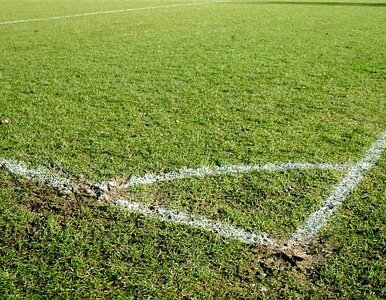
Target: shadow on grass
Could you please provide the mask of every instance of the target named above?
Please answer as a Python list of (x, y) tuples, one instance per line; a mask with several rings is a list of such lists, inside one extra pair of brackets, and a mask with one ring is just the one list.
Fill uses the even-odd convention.
[(239, 1), (231, 1), (227, 2), (223, 2), (226, 4), (248, 4), (265, 5), (269, 4), (278, 5), (305, 5), (326, 6), (338, 6), (369, 7), (386, 7), (386, 3), (375, 3), (353, 2), (325, 2), (317, 1), (319, 2), (297, 1)]

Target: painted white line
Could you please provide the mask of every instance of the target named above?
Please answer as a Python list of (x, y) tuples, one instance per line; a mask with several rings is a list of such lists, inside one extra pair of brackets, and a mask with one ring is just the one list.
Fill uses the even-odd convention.
[(234, 239), (246, 244), (255, 244), (267, 246), (275, 246), (277, 243), (263, 234), (258, 235), (253, 233), (248, 232), (240, 228), (237, 228), (225, 223), (208, 219), (202, 216), (197, 216), (191, 215), (178, 211), (169, 210), (140, 203), (134, 202), (129, 202), (125, 200), (118, 200), (114, 203), (130, 212), (151, 216), (163, 221), (190, 226), (214, 233), (225, 238)]
[(68, 15), (59, 16), (45, 17), (28, 19), (14, 20), (0, 22), (0, 25), (6, 25), (24, 23), (52, 20), (53, 20), (82, 17), (102, 15), (109, 14), (113, 14), (125, 12), (139, 11), (148, 10), (160, 9), (165, 8), (170, 8), (186, 6), (191, 6), (209, 4), (213, 4), (227, 2), (225, 1), (206, 1), (204, 2), (194, 2), (174, 4), (166, 5), (154, 6), (135, 8), (122, 9), (118, 10), (113, 10), (97, 12), (84, 13)]
[(59, 190), (66, 193), (73, 193), (76, 185), (66, 178), (60, 176), (47, 169), (42, 167), (32, 168), (28, 168), (24, 163), (16, 161), (7, 160), (0, 158), (0, 167), (4, 167), (6, 169), (11, 173), (19, 176), (28, 179), (46, 184), (46, 185)]
[[(200, 177), (212, 175), (220, 175), (236, 173), (247, 173), (257, 171), (284, 171), (294, 169), (317, 169), (340, 170), (348, 170), (348, 174), (338, 185), (326, 200), (321, 209), (311, 215), (294, 234), (288, 242), (286, 247), (292, 247), (304, 243), (310, 242), (352, 191), (356, 188), (363, 178), (366, 172), (370, 170), (377, 162), (386, 148), (386, 129), (380, 137), (366, 153), (362, 160), (355, 164), (308, 163), (292, 163), (257, 165), (242, 166), (206, 167), (196, 169), (186, 168), (173, 172), (160, 175), (149, 174), (142, 177), (133, 177), (125, 184), (116, 188), (126, 188), (141, 184), (151, 184), (164, 181), (168, 181), (192, 177)], [(247, 244), (256, 244), (268, 246), (277, 246), (278, 242), (269, 238), (264, 234), (258, 235), (222, 222), (208, 219), (202, 216), (196, 216), (181, 212), (135, 202), (129, 202), (125, 200), (116, 200), (114, 204), (124, 208), (128, 211), (154, 217), (164, 221), (191, 226), (209, 231), (226, 238), (235, 239)], [(62, 191), (74, 194), (82, 184), (75, 184), (67, 178), (60, 176), (45, 168), (41, 167), (33, 169), (27, 168), (24, 163), (0, 158), (0, 167), (4, 167), (13, 174), (44, 183), (49, 186)], [(98, 187), (98, 185), (87, 185), (92, 186)]]
[[(257, 171), (282, 171), (294, 169), (320, 169), (347, 170), (351, 166), (347, 164), (311, 163), (284, 163), (282, 164), (273, 164), (242, 166), (206, 167), (196, 169), (186, 168), (173, 172), (160, 175), (147, 175), (133, 178), (122, 187), (115, 187), (115, 183), (103, 184), (88, 184), (87, 189), (93, 188), (95, 195), (99, 198), (103, 198), (109, 191), (141, 184), (150, 184), (164, 181), (168, 181), (191, 177), (199, 177), (213, 175), (220, 175), (236, 173), (247, 173)], [(192, 226), (198, 228), (214, 233), (223, 237), (238, 240), (246, 244), (250, 244), (263, 245), (272, 247), (278, 244), (275, 240), (268, 238), (266, 234), (262, 234), (258, 235), (222, 222), (208, 219), (202, 216), (194, 215), (190, 215), (183, 212), (165, 209), (135, 202), (129, 202), (125, 200), (118, 200), (113, 203), (132, 212), (154, 217), (160, 220), (180, 224)], [(28, 168), (24, 163), (0, 158), (0, 166), (6, 168), (10, 173), (39, 182), (45, 183), (46, 185), (70, 194), (75, 194), (82, 188), (82, 184), (75, 184), (68, 179), (56, 174), (44, 167)]]
[(386, 148), (386, 129), (381, 136), (365, 154), (361, 161), (352, 166), (345, 178), (340, 182), (325, 201), (322, 207), (317, 211), (311, 214), (305, 222), (296, 231), (288, 242), (288, 247), (292, 247), (299, 244), (308, 243), (316, 236), (322, 227), (324, 227), (336, 210), (340, 207), (343, 202), (359, 184), (363, 178), (366, 172), (368, 172), (377, 162)]
[(118, 189), (124, 189), (139, 185), (148, 185), (167, 181), (171, 181), (193, 177), (198, 177), (211, 176), (248, 173), (260, 171), (276, 172), (281, 171), (286, 171), (296, 169), (304, 170), (311, 169), (341, 170), (347, 170), (351, 168), (351, 164), (314, 163), (305, 163), (296, 162), (292, 163), (273, 164), (257, 165), (234, 165), (218, 167), (204, 167), (193, 169), (195, 168), (183, 168), (179, 170), (163, 174), (147, 174), (141, 177), (131, 177), (128, 182), (120, 186), (117, 183)]

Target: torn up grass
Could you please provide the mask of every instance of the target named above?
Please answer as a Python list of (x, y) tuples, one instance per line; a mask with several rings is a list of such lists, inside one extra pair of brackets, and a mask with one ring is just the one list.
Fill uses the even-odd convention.
[(308, 251), (307, 256), (295, 257), (258, 247), (242, 245), (193, 228), (165, 223), (134, 214), (125, 213), (118, 209), (89, 200), (72, 198), (63, 199), (47, 188), (19, 180), (0, 172), (0, 225), (2, 233), (0, 251), (1, 270), (0, 293), (6, 297), (91, 297), (106, 298), (110, 297), (168, 299), (221, 299), (225, 298), (242, 299), (277, 299), (290, 297), (323, 299), (329, 297), (355, 298), (360, 295), (375, 299), (385, 297), (384, 283), (385, 215), (385, 172), (386, 162), (384, 158), (364, 181), (353, 196), (349, 198), (336, 218), (322, 233), (319, 240)]

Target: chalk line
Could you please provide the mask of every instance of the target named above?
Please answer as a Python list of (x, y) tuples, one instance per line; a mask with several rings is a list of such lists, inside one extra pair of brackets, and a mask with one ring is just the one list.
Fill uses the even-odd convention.
[(151, 10), (165, 8), (170, 8), (186, 6), (191, 6), (209, 4), (213, 4), (227, 2), (225, 1), (206, 1), (204, 2), (194, 2), (174, 4), (167, 5), (153, 6), (136, 8), (132, 8), (116, 10), (112, 10), (97, 12), (84, 13), (67, 15), (59, 16), (46, 17), (27, 19), (13, 20), (0, 22), (0, 25), (4, 25), (24, 23), (52, 20), (53, 20), (82, 17), (102, 15), (119, 13), (126, 12), (136, 11)]
[[(359, 184), (365, 175), (377, 162), (386, 148), (386, 129), (360, 161), (354, 164), (312, 163), (301, 163), (297, 162), (277, 164), (230, 166), (219, 167), (185, 168), (172, 172), (159, 175), (149, 174), (142, 177), (133, 177), (123, 185), (114, 188), (126, 188), (141, 184), (150, 184), (192, 177), (198, 177), (230, 174), (235, 173), (247, 173), (257, 171), (284, 171), (294, 169), (314, 169), (347, 170), (348, 174), (344, 178), (331, 193), (319, 210), (311, 214), (304, 223), (300, 226), (289, 240), (286, 247), (290, 247), (309, 242), (314, 238), (348, 196)], [(273, 239), (268, 238), (266, 234), (256, 234), (220, 221), (213, 220), (197, 215), (192, 215), (182, 212), (125, 200), (121, 199), (113, 201), (113, 203), (129, 211), (157, 218), (164, 221), (196, 227), (216, 234), (226, 238), (235, 239), (247, 244), (256, 244), (268, 246), (277, 246), (278, 242)], [(10, 173), (43, 183), (56, 189), (69, 193), (75, 194), (82, 185), (78, 184), (43, 167), (28, 168), (24, 163), (0, 158), (0, 166), (6, 168)], [(94, 192), (109, 193), (98, 184), (86, 184), (86, 188), (95, 187)]]
[(224, 175), (248, 173), (260, 171), (276, 172), (281, 171), (286, 171), (296, 169), (304, 170), (313, 169), (338, 170), (347, 170), (351, 168), (351, 164), (318, 163), (308, 163), (294, 162), (292, 163), (254, 165), (235, 165), (215, 167), (185, 168), (167, 173), (161, 174), (149, 174), (139, 177), (132, 177), (124, 184), (120, 186), (117, 183), (118, 189), (124, 189), (139, 185), (148, 185), (167, 181), (171, 181), (193, 177), (198, 177)]
[(73, 193), (76, 185), (68, 179), (61, 176), (45, 168), (40, 166), (36, 168), (29, 168), (23, 163), (18, 161), (8, 160), (0, 158), (0, 167), (4, 167), (6, 169), (11, 173), (19, 176), (25, 178), (43, 183), (50, 187), (60, 190), (67, 193)]
[(268, 238), (266, 234), (260, 234), (258, 235), (230, 225), (223, 222), (211, 220), (199, 215), (190, 215), (179, 211), (169, 210), (162, 208), (135, 202), (130, 202), (121, 199), (114, 202), (116, 205), (121, 207), (130, 212), (137, 213), (144, 215), (155, 217), (160, 220), (190, 226), (214, 233), (225, 238), (234, 239), (246, 244), (257, 244), (267, 246), (274, 246), (278, 243), (270, 238)]
[(311, 214), (301, 226), (296, 231), (288, 242), (288, 247), (292, 247), (299, 244), (308, 243), (316, 236), (322, 227), (324, 227), (336, 210), (340, 207), (343, 202), (358, 185), (362, 180), (365, 174), (372, 169), (379, 159), (386, 148), (386, 129), (379, 138), (365, 154), (361, 160), (350, 168), (348, 173), (344, 178), (331, 193), (325, 201), (321, 208), (317, 211)]

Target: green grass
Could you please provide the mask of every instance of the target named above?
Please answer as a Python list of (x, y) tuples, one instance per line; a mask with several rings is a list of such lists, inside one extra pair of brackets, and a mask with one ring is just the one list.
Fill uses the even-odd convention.
[[(10, 125), (0, 125), (0, 157), (58, 169), (70, 175), (97, 181), (171, 171), (184, 167), (219, 166), (231, 164), (259, 164), (281, 162), (356, 162), (385, 128), (385, 3), (371, 1), (313, 2), (283, 2), (235, 1), (228, 3), (206, 4), (7, 25), (0, 25), (0, 119), (9, 119)], [(290, 298), (384, 298), (385, 200), (385, 162), (384, 158), (365, 180), (321, 235), (311, 251), (310, 267), (264, 249), (249, 247), (194, 229), (160, 222), (83, 199), (63, 198), (50, 190), (0, 171), (0, 297), (99, 298), (107, 297), (140, 298)], [(189, 179), (128, 190), (127, 198), (204, 215), (258, 232), (265, 231), (278, 238), (287, 238), (320, 203), (343, 175), (338, 171), (292, 171)], [(0, 0), (0, 22), (14, 20), (182, 3), (178, 1), (20, 1)]]
[[(189, 227), (179, 226), (125, 213), (113, 208), (80, 199), (68, 199), (64, 200), (45, 188), (11, 178), (0, 171), (0, 230), (0, 293), (4, 299), (13, 298), (100, 298), (201, 299), (254, 299), (261, 297), (268, 299), (289, 298), (327, 299), (335, 297), (345, 299), (381, 299), (386, 296), (384, 275), (386, 267), (384, 258), (385, 240), (385, 175), (386, 161), (384, 158), (348, 200), (332, 223), (323, 231), (317, 244), (311, 251), (306, 266), (287, 259), (280, 255), (255, 247), (248, 247)], [(263, 287), (268, 291), (260, 292)]]
[(83, 174), (88, 178), (98, 179), (124, 175), (138, 175), (148, 171), (155, 172), (182, 167), (220, 164), (295, 161), (344, 161), (357, 159), (384, 127), (383, 101), (384, 31), (382, 24), (383, 9), (346, 7), (342, 14), (333, 7), (262, 5), (244, 3), (209, 5), (124, 13), (103, 16), (1, 26), (1, 113), (11, 120), (12, 125), (1, 130), (3, 156), (49, 165), (58, 165), (72, 173)]
[(204, 215), (212, 219), (224, 221), (237, 227), (245, 228), (252, 232), (266, 232), (269, 236), (282, 239), (289, 238), (306, 217), (318, 209), (333, 187), (342, 178), (332, 171), (297, 171), (273, 173), (269, 172), (261, 172), (244, 175), (218, 176), (207, 178), (196, 178), (181, 180), (148, 186), (139, 186), (131, 188), (126, 192), (120, 194), (121, 198), (138, 201), (157, 206), (191, 213), (197, 215)]

